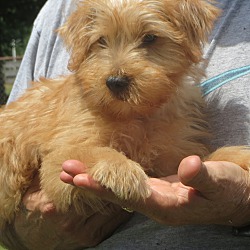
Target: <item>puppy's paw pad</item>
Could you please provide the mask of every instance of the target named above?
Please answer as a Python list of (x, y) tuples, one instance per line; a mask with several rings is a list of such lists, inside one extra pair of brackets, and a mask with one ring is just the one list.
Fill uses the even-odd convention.
[(92, 168), (90, 173), (96, 181), (97, 181), (102, 185), (112, 190), (116, 195), (118, 197), (125, 200), (131, 200), (136, 201), (140, 199), (146, 199), (150, 194), (150, 190), (146, 182), (148, 177), (142, 169), (140, 165), (130, 160), (128, 160), (121, 163), (116, 164), (109, 162), (101, 162), (97, 164)]

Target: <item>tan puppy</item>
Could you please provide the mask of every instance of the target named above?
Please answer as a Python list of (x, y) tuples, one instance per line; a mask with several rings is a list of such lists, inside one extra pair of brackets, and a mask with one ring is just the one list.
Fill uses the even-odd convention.
[[(34, 175), (39, 171), (42, 188), (60, 210), (65, 211), (73, 204), (80, 214), (84, 212), (84, 204), (100, 207), (96, 199), (85, 192), (64, 183), (59, 178), (62, 163), (69, 159), (76, 159), (85, 162), (92, 176), (122, 199), (138, 200), (146, 198), (150, 193), (146, 183), (148, 175), (163, 176), (176, 173), (180, 161), (186, 156), (194, 154), (204, 157), (209, 153), (203, 142), (208, 136), (207, 127), (202, 111), (203, 103), (199, 88), (191, 83), (201, 74), (197, 66), (202, 57), (202, 46), (218, 13), (217, 9), (206, 1), (199, 0), (85, 0), (71, 16), (65, 26), (60, 29), (60, 33), (71, 53), (71, 58), (69, 66), (73, 73), (68, 77), (57, 80), (49, 80), (43, 79), (26, 92), (20, 99), (1, 110), (0, 121), (0, 228), (12, 220), (20, 205), (22, 196), (30, 184)], [(225, 148), (217, 152), (211, 159), (233, 161), (245, 168), (249, 166), (249, 152), (243, 148)]]

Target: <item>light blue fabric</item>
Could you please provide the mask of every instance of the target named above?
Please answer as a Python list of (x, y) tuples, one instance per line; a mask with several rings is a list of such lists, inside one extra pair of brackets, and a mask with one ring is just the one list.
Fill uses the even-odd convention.
[(203, 96), (205, 96), (227, 83), (243, 76), (250, 74), (250, 65), (246, 66), (235, 69), (233, 69), (218, 75), (203, 82), (200, 85), (202, 89)]

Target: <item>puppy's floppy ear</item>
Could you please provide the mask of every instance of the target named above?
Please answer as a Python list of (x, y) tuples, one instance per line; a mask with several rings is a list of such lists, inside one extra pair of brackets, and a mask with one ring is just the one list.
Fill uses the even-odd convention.
[(66, 23), (60, 28), (57, 31), (61, 37), (62, 37), (67, 48), (70, 53), (70, 60), (68, 66), (69, 70), (73, 71), (77, 71), (81, 63), (86, 57), (90, 46), (89, 37), (89, 30), (88, 30), (91, 20), (88, 9), (86, 4), (79, 4), (77, 10), (71, 14)]
[(214, 1), (204, 0), (176, 0), (176, 13), (179, 13), (179, 18), (180, 22), (177, 24), (180, 30), (183, 30), (186, 36), (186, 44), (188, 49), (187, 53), (190, 57), (193, 62), (198, 62), (200, 59), (202, 54), (201, 47), (203, 43), (207, 41), (208, 36), (211, 31), (213, 27), (214, 22), (218, 16), (220, 12), (218, 8), (214, 4), (213, 6)]

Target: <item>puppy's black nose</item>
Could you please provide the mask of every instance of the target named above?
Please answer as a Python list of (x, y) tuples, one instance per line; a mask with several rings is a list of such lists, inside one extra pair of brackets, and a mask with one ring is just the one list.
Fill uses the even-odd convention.
[(126, 76), (109, 76), (106, 81), (106, 84), (107, 86), (113, 93), (118, 94), (123, 92), (128, 88), (130, 81), (130, 79)]

